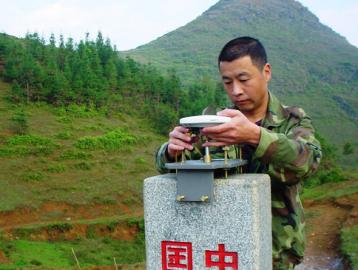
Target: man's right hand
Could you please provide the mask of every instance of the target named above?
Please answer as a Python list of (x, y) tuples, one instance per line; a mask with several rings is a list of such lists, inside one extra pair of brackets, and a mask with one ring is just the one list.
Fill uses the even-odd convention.
[(182, 151), (186, 149), (191, 150), (193, 149), (192, 142), (193, 141), (192, 137), (188, 134), (189, 130), (189, 129), (186, 128), (181, 126), (176, 126), (169, 134), (169, 138), (167, 151), (169, 156), (172, 158), (174, 158), (182, 153)]

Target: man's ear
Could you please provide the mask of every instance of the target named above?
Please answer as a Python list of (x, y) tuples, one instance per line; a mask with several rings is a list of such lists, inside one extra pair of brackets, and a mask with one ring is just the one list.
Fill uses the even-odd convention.
[(268, 82), (271, 80), (271, 65), (268, 63), (266, 63), (263, 69), (263, 74), (267, 83)]

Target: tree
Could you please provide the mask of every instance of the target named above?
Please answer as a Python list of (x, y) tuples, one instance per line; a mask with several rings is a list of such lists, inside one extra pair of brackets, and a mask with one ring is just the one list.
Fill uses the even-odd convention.
[(348, 142), (344, 144), (343, 149), (343, 153), (344, 155), (348, 155), (353, 154), (354, 150), (354, 148), (352, 144)]
[(11, 100), (17, 103), (19, 103), (25, 100), (26, 98), (26, 96), (23, 89), (21, 87), (16, 80), (15, 80), (12, 85), (11, 89), (10, 98)]
[(19, 74), (17, 79), (25, 89), (26, 91), (27, 102), (33, 101), (35, 100), (39, 101), (41, 95), (42, 83), (44, 79), (44, 73), (41, 66), (35, 60), (31, 55), (32, 54), (27, 54), (24, 58), (22, 62), (19, 67)]
[(111, 59), (105, 64), (104, 69), (104, 75), (108, 82), (108, 87), (110, 88), (109, 90), (113, 91), (116, 89), (117, 85), (117, 74), (116, 67), (113, 60)]

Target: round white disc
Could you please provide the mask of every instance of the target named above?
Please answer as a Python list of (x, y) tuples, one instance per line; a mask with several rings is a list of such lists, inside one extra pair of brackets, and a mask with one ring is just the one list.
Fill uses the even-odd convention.
[(186, 127), (196, 127), (203, 128), (209, 126), (213, 126), (229, 122), (231, 121), (231, 117), (212, 115), (201, 115), (197, 116), (194, 116), (182, 118), (180, 120), (180, 125)]

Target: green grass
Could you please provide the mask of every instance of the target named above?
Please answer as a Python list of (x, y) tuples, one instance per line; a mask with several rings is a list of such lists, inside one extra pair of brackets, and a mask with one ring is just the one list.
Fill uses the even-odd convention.
[(341, 242), (342, 242), (341, 246), (341, 250), (344, 255), (348, 258), (351, 263), (352, 270), (358, 270), (358, 226), (352, 226), (354, 227), (346, 228), (342, 229), (341, 234)]
[(347, 196), (358, 192), (358, 180), (354, 180), (346, 181), (338, 183), (329, 183), (314, 187), (315, 188), (304, 188), (301, 197), (304, 200), (322, 200), (326, 199), (342, 197), (343, 196)]
[(133, 264), (145, 261), (144, 240), (140, 235), (133, 241), (112, 240), (108, 238), (86, 239), (80, 239), (76, 241), (56, 242), (17, 240), (4, 243), (0, 241), (0, 247), (11, 262), (9, 265), (1, 265), (1, 269), (13, 269), (37, 267), (43, 267), (43, 269), (53, 269), (58, 268), (71, 269), (75, 267), (76, 263), (72, 251), (73, 247), (81, 267), (108, 265), (113, 265), (113, 258), (115, 257), (118, 264)]
[(43, 136), (33, 135), (16, 135), (7, 139), (3, 148), (0, 148), (0, 156), (5, 157), (23, 156), (32, 155), (38, 156), (41, 155), (48, 155), (52, 154), (54, 150), (59, 146), (49, 138)]
[[(15, 105), (5, 100), (10, 86), (0, 81), (0, 187), (0, 211), (9, 211), (20, 207), (37, 208), (47, 201), (58, 202), (64, 202), (74, 205), (84, 205), (96, 203), (119, 202), (123, 201), (133, 210), (141, 208), (142, 182), (147, 177), (157, 174), (154, 165), (154, 153), (156, 149), (166, 138), (157, 134), (152, 130), (147, 121), (136, 116), (123, 113), (113, 113), (108, 116), (103, 112), (81, 106), (73, 105), (67, 108), (57, 108), (43, 104)], [(20, 135), (14, 133), (12, 129), (12, 117), (20, 108), (26, 117), (27, 128), (26, 134)]]
[(35, 266), (39, 266), (51, 268), (57, 268), (64, 267), (68, 268), (74, 265), (72, 261), (71, 254), (71, 249), (72, 245), (69, 243), (61, 243), (39, 242), (32, 242), (23, 240), (19, 240), (0, 244), (4, 253), (13, 263), (9, 265), (9, 269), (15, 269), (19, 268)]
[(75, 144), (76, 147), (83, 150), (94, 150), (103, 149), (108, 151), (112, 151), (122, 149), (127, 146), (137, 143), (140, 139), (119, 128), (116, 129), (105, 134), (101, 136), (87, 136), (79, 138)]
[[(67, 269), (71, 269), (76, 266), (72, 251), (73, 248), (80, 263), (81, 267), (108, 265), (113, 265), (113, 257), (119, 265), (131, 265), (144, 262), (145, 258), (144, 221), (142, 217), (121, 216), (117, 217), (104, 218), (93, 220), (82, 220), (74, 222), (56, 223), (40, 225), (38, 224), (25, 226), (15, 229), (12, 233), (11, 239), (18, 239), (16, 240), (9, 240), (3, 236), (0, 240), (0, 249), (9, 260), (9, 265), (0, 265), (0, 269), (5, 270), (24, 268), (29, 269), (33, 267), (39, 267), (42, 269), (51, 269), (56, 268)], [(31, 240), (31, 237), (37, 233), (43, 231), (50, 233), (61, 232), (65, 233), (74, 228), (76, 224), (88, 224), (86, 236), (77, 238), (76, 240), (68, 241), (59, 240), (57, 241), (37, 241)], [(96, 230), (97, 224), (102, 228), (104, 224), (108, 230), (113, 231), (117, 225), (120, 225), (137, 228), (137, 232), (133, 240), (115, 240), (108, 237), (97, 237)]]

